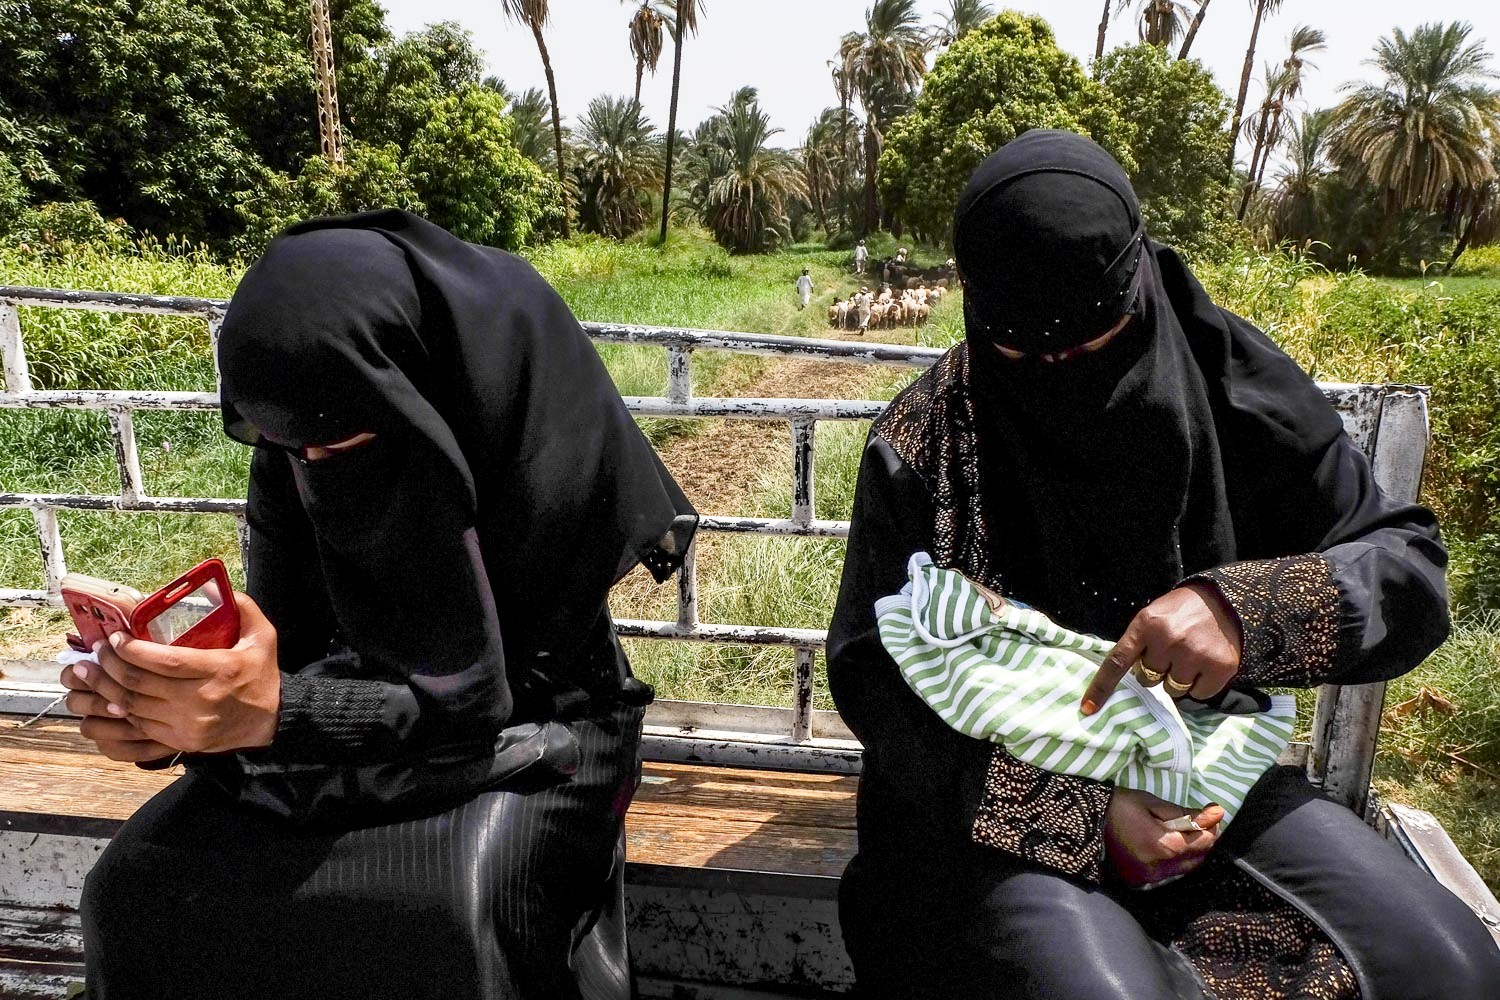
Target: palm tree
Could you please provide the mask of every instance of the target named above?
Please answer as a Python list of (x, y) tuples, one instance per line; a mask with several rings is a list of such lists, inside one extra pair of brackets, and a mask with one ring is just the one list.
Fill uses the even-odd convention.
[(1113, 16), (1118, 16), (1119, 12), (1123, 10), (1126, 0), (1104, 0), (1101, 18), (1098, 29), (1094, 62), (1096, 68), (1103, 56), (1107, 32), (1111, 17), (1111, 9), (1113, 4), (1118, 3)]
[(803, 145), (802, 156), (809, 195), (824, 232), (831, 234), (827, 210), (828, 201), (840, 202), (843, 198), (848, 156), (847, 138), (848, 114), (843, 108), (825, 108), (809, 128)]
[(879, 225), (879, 215), (876, 194), (876, 166), (884, 131), (894, 116), (894, 93), (908, 94), (916, 90), (925, 72), (927, 44), (914, 0), (877, 0), (866, 12), (866, 32), (845, 37), (841, 50), (844, 60), (843, 67), (865, 111), (865, 193), (864, 230), (868, 232)]
[(512, 124), (512, 138), (519, 151), (525, 156), (546, 167), (552, 167), (553, 149), (547, 119), (550, 112), (550, 105), (546, 94), (538, 88), (529, 88), (521, 94), (509, 97), (509, 114)]
[(1500, 95), (1488, 83), (1497, 77), (1488, 67), (1490, 55), (1481, 42), (1469, 42), (1470, 24), (1422, 24), (1408, 36), (1399, 29), (1377, 43), (1372, 64), (1385, 76), (1380, 82), (1346, 87), (1348, 96), (1336, 107), (1332, 148), (1335, 159), (1349, 161), (1371, 185), (1384, 193), (1388, 217), (1408, 208), (1447, 209), (1451, 217), (1454, 201), (1469, 197), (1495, 179), (1494, 149), (1500, 133)]
[(935, 46), (948, 47), (995, 16), (995, 10), (983, 0), (949, 0), (949, 9), (944, 18), (943, 24), (934, 31), (931, 40)]
[(1249, 43), (1245, 57), (1233, 118), (1231, 124), (1231, 142), (1229, 147), (1228, 160), (1231, 169), (1234, 163), (1237, 139), (1240, 131), (1253, 66), (1259, 31), (1264, 18), (1268, 15), (1273, 15), (1279, 11), (1283, 0), (1250, 0), (1255, 11)]
[(1282, 139), (1282, 116), (1288, 103), (1301, 95), (1303, 69), (1315, 65), (1307, 61), (1307, 53), (1326, 49), (1326, 37), (1321, 30), (1304, 25), (1296, 27), (1289, 39), (1289, 54), (1279, 68), (1267, 67), (1267, 86), (1259, 120), (1253, 134), (1255, 143), (1246, 186), (1238, 214), (1239, 219), (1244, 218), (1252, 193), (1260, 187), (1271, 155)]
[(602, 235), (619, 238), (643, 228), (651, 214), (650, 196), (662, 181), (660, 141), (649, 121), (642, 115), (639, 101), (602, 95), (592, 100), (578, 125), (577, 170), (582, 201), (581, 222)]
[(1206, 15), (1206, 10), (1212, 0), (1198, 0), (1198, 8), (1189, 27), (1178, 55), (1178, 59), (1186, 59), (1193, 43)]
[(705, 157), (715, 174), (707, 179), (703, 202), (703, 220), (720, 243), (736, 251), (754, 251), (790, 237), (788, 209), (794, 200), (807, 198), (807, 188), (798, 162), (788, 152), (768, 147), (768, 141), (782, 130), (770, 127), (769, 116), (761, 110), (753, 90), (743, 90), (735, 94), (728, 104), (716, 109), (714, 118), (700, 127), (700, 144), (712, 147)]
[(1138, 36), (1142, 42), (1163, 47), (1169, 46), (1186, 33), (1186, 22), (1190, 15), (1188, 8), (1181, 0), (1141, 0), (1138, 15)]
[(549, 0), (500, 0), (500, 5), (505, 16), (529, 28), (532, 33), (543, 63), (551, 108), (557, 176), (563, 191), (563, 211), (561, 223), (561, 234), (565, 240), (570, 236), (569, 210), (561, 120), (559, 114), (555, 80), (553, 71), (542, 31), (550, 16)]
[(687, 35), (696, 35), (698, 28), (698, 17), (704, 8), (704, 0), (671, 0), (671, 9), (668, 24), (674, 45), (674, 58), (673, 77), (666, 143), (661, 222), (659, 240), (664, 244), (666, 240), (670, 209), (674, 148), (677, 131), (676, 126), (681, 74), (681, 59), (684, 40)]
[(639, 104), (644, 69), (649, 68), (654, 76), (664, 45), (664, 26), (668, 18), (662, 7), (662, 0), (642, 0), (629, 21), (629, 46), (636, 63), (634, 99)]
[(1276, 185), (1267, 202), (1268, 219), (1274, 240), (1278, 242), (1290, 239), (1300, 241), (1311, 239), (1322, 232), (1321, 188), (1331, 173), (1327, 157), (1327, 140), (1332, 114), (1327, 109), (1299, 115), (1287, 124), (1289, 159), (1276, 174)]

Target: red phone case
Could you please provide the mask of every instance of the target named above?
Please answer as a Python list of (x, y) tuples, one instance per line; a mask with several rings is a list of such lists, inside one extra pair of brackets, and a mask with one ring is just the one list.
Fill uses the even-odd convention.
[(62, 598), (78, 632), (67, 636), (69, 646), (80, 652), (90, 652), (98, 642), (105, 641), (109, 635), (116, 631), (131, 633), (130, 622), (130, 610), (100, 596), (63, 589)]
[(208, 614), (171, 640), (170, 644), (204, 649), (232, 647), (239, 639), (240, 621), (226, 569), (220, 560), (210, 558), (131, 608), (98, 595), (63, 589), (62, 596), (80, 635), (69, 635), (69, 644), (84, 653), (116, 631), (123, 631), (134, 637), (154, 641), (150, 627), (152, 622), (187, 596), (206, 586), (216, 588), (219, 604)]
[(206, 586), (217, 588), (219, 603), (211, 612), (172, 640), (169, 644), (204, 649), (227, 648), (234, 646), (240, 636), (240, 620), (226, 568), (220, 560), (210, 558), (148, 597), (137, 606), (130, 619), (130, 633), (137, 638), (151, 639), (150, 623), (185, 597)]

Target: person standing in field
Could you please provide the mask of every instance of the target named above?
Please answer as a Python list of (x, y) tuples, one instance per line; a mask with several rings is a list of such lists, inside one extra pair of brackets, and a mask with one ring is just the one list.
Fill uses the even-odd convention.
[(862, 334), (868, 330), (870, 321), (873, 302), (873, 296), (867, 287), (862, 286), (858, 294), (854, 297), (857, 311), (857, 330)]
[(796, 287), (799, 303), (799, 310), (805, 309), (810, 303), (812, 294), (813, 284), (808, 268), (804, 267), (801, 274), (796, 281)]
[(868, 257), (868, 250), (864, 240), (859, 240), (854, 251), (854, 260), (856, 273), (863, 274), (867, 265)]

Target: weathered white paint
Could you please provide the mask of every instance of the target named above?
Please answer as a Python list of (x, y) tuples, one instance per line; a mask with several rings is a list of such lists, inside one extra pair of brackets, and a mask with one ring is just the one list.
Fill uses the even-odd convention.
[[(1385, 693), (1384, 682), (1350, 686), (1326, 685), (1320, 690), (1314, 721), (1313, 774), (1321, 778), (1325, 793), (1363, 815), (1366, 809)], [(1376, 426), (1370, 446), (1372, 476), (1384, 493), (1396, 500), (1415, 501), (1418, 497), (1428, 441), (1429, 419), (1426, 390), (1408, 387), (1389, 387), (1381, 398)]]
[[(180, 498), (148, 496), (141, 475), (130, 415), (137, 409), (210, 410), (218, 407), (217, 392), (33, 390), (28, 374), (17, 305), (202, 317), (215, 347), (227, 304), (225, 300), (0, 286), (0, 351), (4, 356), (6, 382), (0, 408), (47, 408), (103, 410), (109, 414), (123, 483), (120, 495), (0, 493), (0, 506), (33, 509), (47, 568), (47, 591), (0, 588), (0, 605), (41, 606), (60, 604), (57, 590), (64, 564), (55, 510), (70, 509), (236, 514), (244, 550), (244, 501), (236, 498)], [(693, 398), (690, 361), (695, 350), (711, 350), (913, 368), (929, 366), (945, 352), (935, 348), (749, 334), (715, 330), (584, 323), (585, 332), (597, 342), (662, 347), (668, 354), (668, 394), (664, 397), (626, 397), (626, 406), (638, 416), (773, 420), (789, 423), (794, 461), (793, 504), (789, 519), (705, 515), (700, 525), (707, 531), (807, 537), (848, 537), (849, 522), (814, 518), (815, 425), (821, 420), (870, 420), (887, 406), (880, 401), (729, 398)], [(1339, 411), (1350, 437), (1373, 458), (1377, 480), (1395, 496), (1415, 495), (1426, 445), (1426, 390), (1419, 387), (1332, 383), (1321, 387)], [(678, 585), (677, 622), (621, 620), (619, 634), (638, 638), (794, 646), (799, 651), (792, 681), (795, 712), (772, 736), (794, 751), (815, 734), (812, 652), (826, 644), (826, 633), (820, 630), (699, 623), (695, 549), (691, 551)], [(1319, 702), (1312, 767), (1340, 799), (1357, 808), (1363, 805), (1382, 694), (1377, 685), (1342, 690), (1328, 688)], [(7, 695), (0, 679), (0, 701)]]

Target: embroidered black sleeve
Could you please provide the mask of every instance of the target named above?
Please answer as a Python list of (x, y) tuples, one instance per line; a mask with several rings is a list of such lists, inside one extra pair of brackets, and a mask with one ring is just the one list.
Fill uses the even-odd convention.
[(1310, 554), (1288, 558), (1231, 563), (1186, 579), (1183, 583), (1202, 582), (1214, 585), (1240, 622), (1243, 639), (1239, 679), (1250, 684), (1299, 687), (1311, 687), (1324, 682), (1337, 668), (1341, 597), (1329, 563), (1322, 555)]
[(330, 677), (313, 677), (282, 673), (280, 716), (272, 747), (285, 752), (316, 752), (332, 760), (356, 760), (382, 749), (390, 742), (391, 735), (385, 720), (385, 704), (380, 685), (374, 682)]
[(1025, 763), (998, 746), (992, 753), (982, 800), (972, 828), (972, 840), (1093, 883), (1101, 880), (1104, 854), (1105, 817), (1112, 792), (1111, 786), (1085, 778), (1046, 771)]

